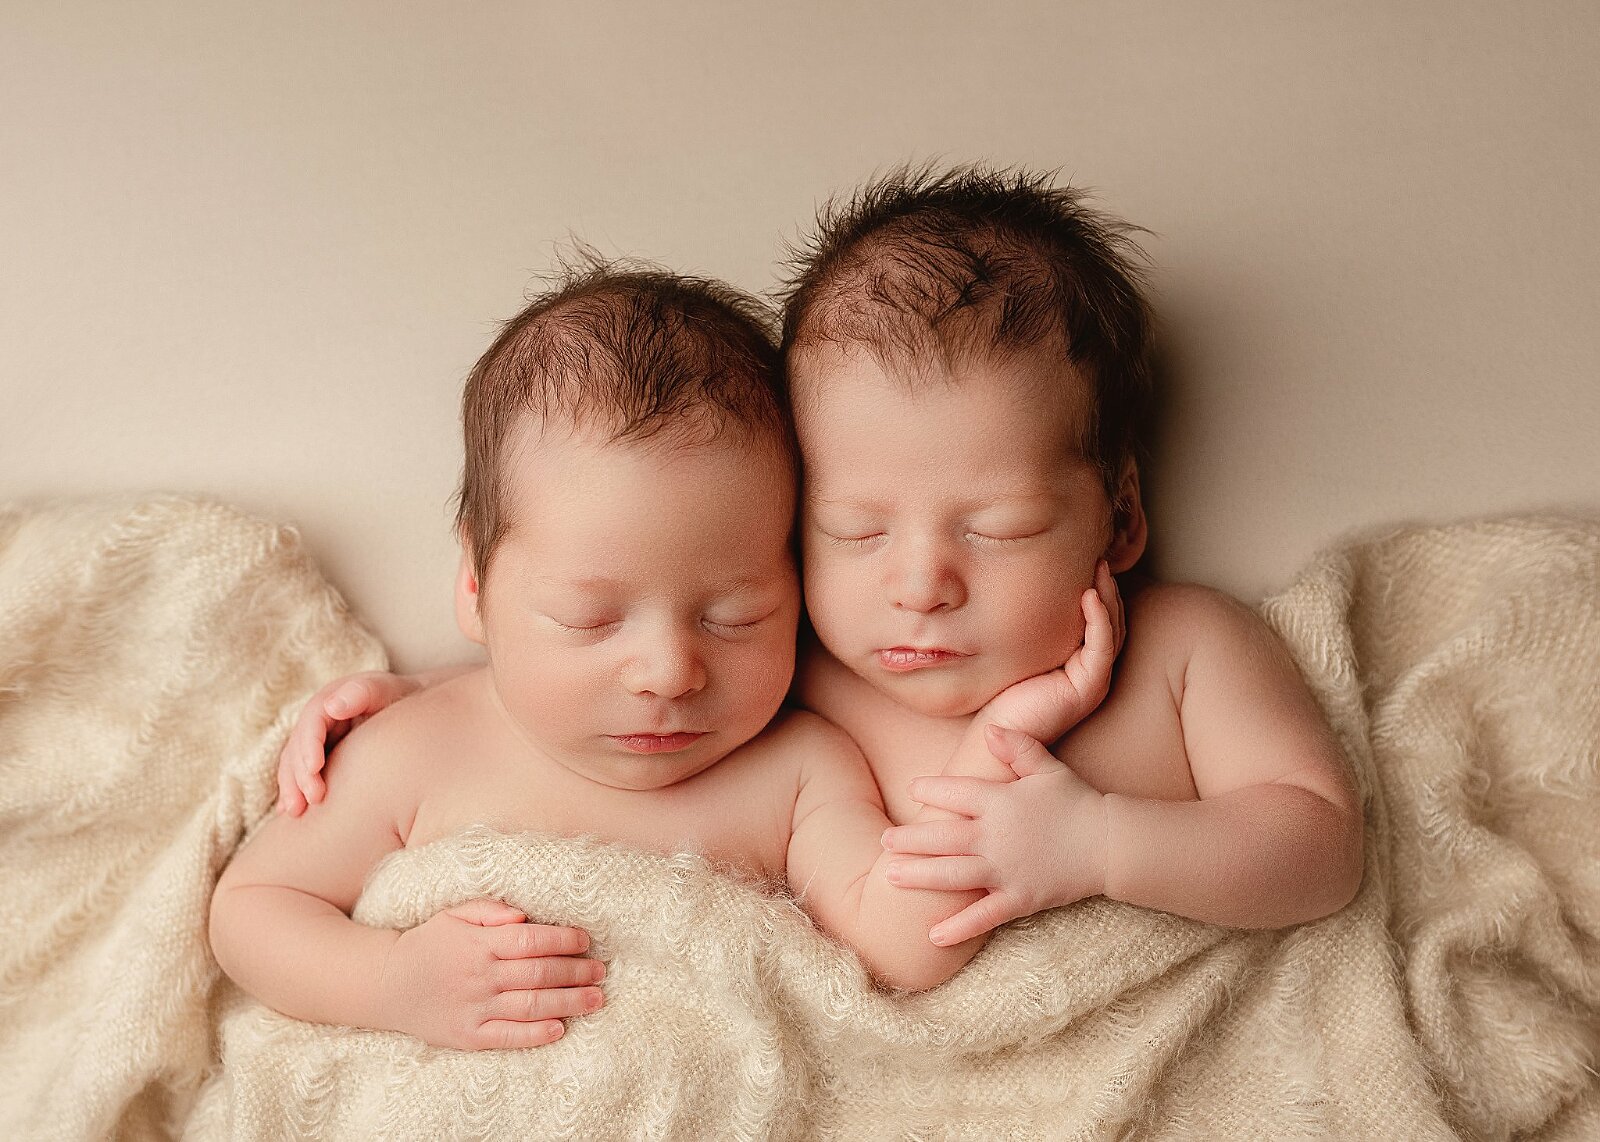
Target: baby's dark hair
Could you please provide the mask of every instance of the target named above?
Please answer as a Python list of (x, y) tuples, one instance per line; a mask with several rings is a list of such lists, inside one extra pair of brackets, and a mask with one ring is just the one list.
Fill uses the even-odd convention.
[(791, 250), (787, 276), (778, 295), (784, 306), (781, 346), (787, 360), (823, 344), (864, 347), (891, 373), (904, 364), (934, 360), (947, 372), (955, 362), (1046, 348), (1060, 352), (1088, 380), (1093, 401), (1081, 446), (1098, 467), (1113, 499), (1128, 461), (1142, 458), (1152, 396), (1150, 311), (1143, 294), (1145, 256), (1131, 236), (1141, 229), (1087, 206), (1082, 190), (1052, 186), (1052, 175), (974, 165), (939, 171), (930, 166), (896, 168), (845, 198), (825, 204), (812, 234)]
[(600, 433), (611, 442), (655, 439), (687, 446), (708, 444), (731, 431), (769, 444), (792, 472), (796, 450), (770, 311), (761, 302), (721, 282), (679, 275), (640, 261), (607, 261), (585, 249), (564, 263), (553, 284), (506, 324), (468, 376), (462, 399), (465, 466), (455, 499), (457, 532), (481, 582), (494, 552), (512, 524), (508, 509), (506, 458), (517, 428), (530, 413), (542, 425), (554, 418)]

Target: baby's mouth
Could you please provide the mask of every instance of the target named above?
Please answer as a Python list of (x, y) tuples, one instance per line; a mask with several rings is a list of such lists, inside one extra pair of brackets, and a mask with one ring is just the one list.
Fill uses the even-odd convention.
[(970, 656), (965, 653), (938, 647), (909, 647), (901, 646), (877, 650), (877, 655), (880, 665), (887, 670), (897, 672), (911, 671), (950, 664)]
[(612, 740), (628, 751), (643, 754), (665, 753), (676, 752), (686, 748), (704, 736), (704, 732), (676, 732), (663, 734), (649, 733), (641, 733), (617, 735), (606, 735)]

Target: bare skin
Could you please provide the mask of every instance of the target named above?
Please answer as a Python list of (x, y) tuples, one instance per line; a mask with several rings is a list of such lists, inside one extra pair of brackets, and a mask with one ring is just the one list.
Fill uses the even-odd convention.
[[(902, 886), (979, 892), (979, 899), (929, 933), (937, 943), (959, 944), (1012, 918), (1098, 894), (1212, 923), (1277, 928), (1326, 916), (1352, 899), (1362, 878), (1362, 814), (1339, 747), (1285, 650), (1256, 615), (1217, 591), (1131, 578), (1147, 538), (1136, 468), (1123, 470), (1115, 511), (1097, 472), (1076, 449), (1087, 408), (1082, 379), (1061, 375), (1061, 357), (1042, 352), (996, 365), (976, 362), (934, 382), (908, 385), (869, 355), (846, 346), (790, 360), (806, 476), (801, 512), (807, 606), (820, 640), (802, 648), (797, 690), (803, 703), (849, 733), (865, 755), (892, 822), (884, 846), (898, 856), (885, 875)], [(1070, 730), (1017, 698), (1070, 654), (1085, 628), (1070, 600), (1099, 580), (1106, 567), (1128, 577), (1127, 640), (1105, 703)], [(280, 773), (285, 813), (316, 797), (317, 736), (329, 719), (312, 702), (285, 751)], [(920, 646), (952, 649), (926, 670), (899, 665)], [(384, 679), (374, 704), (415, 687), (415, 681)], [(1034, 742), (986, 736), (990, 724), (1023, 732)]]
[[(870, 770), (850, 737), (812, 712), (775, 713), (792, 680), (799, 595), (788, 539), (794, 494), (776, 457), (733, 441), (677, 451), (612, 444), (575, 429), (548, 428), (519, 452), (511, 482), (519, 523), (504, 540), (487, 581), (479, 582), (465, 555), (457, 587), (457, 617), (466, 635), (485, 644), (491, 662), (388, 708), (342, 739), (329, 766), (326, 803), (314, 814), (281, 814), (266, 824), (225, 870), (212, 901), (211, 938), (219, 964), (241, 987), (284, 1014), (313, 1021), (404, 1031), (438, 1045), (471, 1048), (540, 1045), (560, 1035), (560, 1018), (593, 1010), (601, 1002), (584, 932), (530, 924), (502, 903), (474, 901), (403, 933), (369, 929), (348, 919), (369, 871), (389, 852), (430, 842), (472, 823), (561, 835), (588, 834), (655, 852), (696, 851), (752, 878), (786, 882), (822, 929), (853, 947), (874, 976), (887, 986), (921, 990), (944, 981), (982, 947), (982, 936), (939, 947), (926, 939), (928, 928), (983, 897), (983, 890), (923, 889), (889, 882), (882, 833), (891, 825)], [(1111, 616), (1098, 592), (1084, 591), (1079, 629), (1088, 633), (1046, 702), (1065, 727), (1101, 700), (1115, 653)], [(961, 742), (956, 753), (989, 754), (979, 737)], [(748, 479), (761, 462), (774, 469), (770, 482)]]
[[(970, 360), (943, 372), (925, 362), (891, 364), (851, 346), (828, 345), (791, 356), (797, 425), (806, 471), (801, 527), (807, 605), (819, 642), (802, 657), (802, 701), (853, 735), (870, 762), (892, 816), (905, 823), (919, 803), (938, 815), (892, 829), (884, 844), (907, 859), (891, 872), (902, 885), (986, 889), (986, 896), (931, 935), (961, 941), (1011, 918), (1097, 894), (1230, 927), (1278, 927), (1324, 916), (1348, 903), (1360, 883), (1362, 818), (1339, 748), (1287, 653), (1256, 615), (1219, 592), (1189, 585), (1130, 582), (1126, 643), (1106, 702), (1071, 730), (1039, 720), (1014, 725), (1036, 743), (1014, 743), (1012, 766), (973, 750), (979, 768), (931, 776), (926, 760), (971, 737), (975, 713), (1000, 688), (1051, 668), (1081, 634), (1077, 614), (1051, 600), (1088, 587), (1098, 565), (1126, 575), (1143, 553), (1146, 531), (1136, 466), (1124, 465), (1113, 505), (1102, 472), (1081, 452), (1089, 387), (1049, 346), (1000, 360)], [(905, 669), (906, 648), (926, 648), (926, 665)], [(875, 426), (896, 425), (892, 441)]]

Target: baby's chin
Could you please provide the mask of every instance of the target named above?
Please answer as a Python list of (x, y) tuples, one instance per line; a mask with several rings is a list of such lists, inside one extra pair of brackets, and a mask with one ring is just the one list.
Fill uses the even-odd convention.
[(870, 679), (880, 690), (901, 705), (927, 717), (946, 719), (973, 716), (1008, 687), (1054, 667), (1008, 661), (1003, 663), (990, 661), (981, 669), (973, 669), (974, 665), (899, 675), (876, 672)]
[(963, 680), (923, 677), (907, 678), (879, 674), (874, 680), (881, 691), (901, 705), (925, 717), (945, 719), (971, 716), (976, 713), (997, 693)]

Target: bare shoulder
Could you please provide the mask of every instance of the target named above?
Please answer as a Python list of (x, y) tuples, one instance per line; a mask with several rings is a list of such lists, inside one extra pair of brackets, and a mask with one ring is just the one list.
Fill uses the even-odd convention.
[(1190, 667), (1198, 660), (1210, 660), (1236, 669), (1294, 670), (1286, 650), (1265, 622), (1247, 605), (1220, 590), (1193, 583), (1149, 583), (1128, 600), (1128, 654), (1139, 657), (1159, 659), (1172, 675), (1175, 695), (1183, 692)]
[(1196, 786), (1203, 798), (1251, 784), (1282, 781), (1302, 785), (1330, 802), (1348, 806), (1351, 793), (1340, 748), (1284, 644), (1256, 612), (1225, 593), (1193, 584), (1157, 584), (1141, 592), (1130, 606), (1130, 647), (1135, 630), (1163, 645), (1174, 661), (1182, 662), (1178, 693), (1185, 742)]
[(421, 743), (432, 736), (440, 720), (440, 705), (433, 694), (425, 691), (389, 706), (359, 725), (342, 739), (329, 756), (327, 772), (331, 796), (338, 782), (357, 789), (387, 783), (404, 785), (411, 764), (425, 751)]
[(423, 717), (419, 709), (401, 701), (368, 719), (339, 742), (329, 756), (325, 771), (327, 796), (298, 817), (277, 816), (267, 822), (236, 855), (221, 879), (224, 886), (273, 885), (291, 887), (325, 900), (348, 914), (358, 897), (368, 873), (384, 855), (402, 847), (419, 803), (419, 754), (412, 729)]
[(1144, 586), (1128, 600), (1131, 632), (1134, 618), (1171, 635), (1203, 635), (1221, 628), (1237, 629), (1254, 625), (1265, 628), (1263, 623), (1245, 604), (1221, 591), (1195, 583), (1153, 582)]
[(465, 677), (423, 690), (389, 706), (361, 724), (341, 740), (330, 755), (327, 768), (328, 796), (317, 812), (344, 802), (369, 814), (377, 814), (393, 826), (403, 844), (430, 783), (439, 779), (440, 759), (462, 756), (460, 751), (447, 748), (449, 742), (461, 741), (466, 727), (473, 721), (475, 696)]
[(861, 751), (850, 735), (830, 721), (808, 710), (785, 710), (766, 733), (775, 734), (774, 747), (792, 764), (796, 782), (795, 820), (801, 819), (820, 803), (841, 798), (865, 800), (882, 805), (876, 783)]
[(826, 718), (809, 710), (785, 708), (756, 741), (770, 739), (774, 748), (801, 758), (816, 754), (831, 753), (849, 755), (859, 753), (853, 740), (848, 734)]

